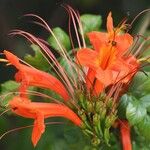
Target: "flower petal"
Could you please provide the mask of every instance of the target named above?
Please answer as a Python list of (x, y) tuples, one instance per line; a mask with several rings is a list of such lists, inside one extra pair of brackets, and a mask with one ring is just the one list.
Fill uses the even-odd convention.
[(54, 117), (63, 117), (70, 120), (71, 121), (76, 125), (79, 126), (81, 126), (82, 122), (81, 120), (76, 113), (75, 113), (68, 107), (62, 104), (51, 103), (33, 102), (29, 99), (16, 96), (10, 101), (9, 102), (9, 106), (14, 113), (18, 115), (26, 118), (30, 118), (35, 119), (32, 134), (32, 142), (35, 147), (40, 138), (43, 133), (44, 133), (45, 129), (44, 120), (45, 118)]
[(61, 96), (64, 100), (68, 100), (70, 98), (68, 93), (65, 87), (64, 86), (58, 79), (51, 75), (47, 73), (34, 68), (32, 68), (28, 66), (24, 65), (19, 62), (19, 58), (11, 53), (6, 51), (4, 51), (5, 54), (7, 59), (19, 70), (17, 74), (15, 75), (16, 81), (21, 82), (20, 92), (24, 93), (29, 86), (35, 86), (43, 88), (46, 88), (55, 92)]
[(113, 30), (113, 24), (112, 13), (110, 11), (107, 18), (107, 26), (106, 24), (108, 33), (111, 33)]
[(4, 53), (8, 61), (18, 69), (20, 68), (20, 65), (19, 58), (10, 52), (6, 50), (4, 50)]
[(95, 71), (91, 69), (89, 69), (86, 77), (86, 85), (88, 90), (90, 90), (92, 88), (94, 80), (95, 79), (96, 71)]
[(104, 89), (104, 85), (101, 81), (97, 80), (96, 81), (94, 86), (93, 95), (94, 95), (98, 96)]
[(117, 43), (116, 47), (118, 51), (118, 55), (122, 56), (129, 48), (129, 46), (130, 48), (133, 42), (133, 38), (130, 34), (126, 33), (127, 34), (124, 34), (116, 36), (116, 41)]
[(38, 113), (37, 116), (37, 117), (34, 122), (34, 125), (32, 133), (32, 142), (35, 147), (38, 142), (41, 136), (44, 132), (45, 131), (44, 116), (42, 113)]
[(98, 53), (96, 51), (86, 48), (82, 48), (84, 49), (80, 49), (77, 53), (77, 59), (78, 63), (84, 66), (85, 66), (95, 69), (93, 68), (97, 68), (99, 66)]
[(113, 83), (113, 75), (112, 70), (102, 70), (100, 67), (96, 72), (96, 77), (100, 82), (104, 84), (105, 88), (106, 87), (111, 84)]
[(107, 33), (92, 31), (94, 32), (91, 32), (87, 34), (91, 43), (93, 45), (94, 51), (95, 49), (98, 53), (99, 52), (101, 47), (105, 44), (108, 44), (106, 43), (108, 40), (108, 34)]
[(104, 86), (101, 82), (96, 79), (96, 71), (95, 71), (91, 69), (89, 69), (88, 72), (86, 79), (86, 85), (88, 90), (91, 91), (92, 91), (93, 95), (97, 96), (98, 95), (101, 93), (104, 88)]

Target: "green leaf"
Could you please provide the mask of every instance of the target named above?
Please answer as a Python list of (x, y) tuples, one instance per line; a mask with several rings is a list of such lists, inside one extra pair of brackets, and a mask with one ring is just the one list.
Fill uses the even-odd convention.
[(150, 94), (149, 94), (147, 95), (146, 95), (141, 98), (140, 99), (141, 103), (145, 108), (149, 109), (150, 107)]
[(141, 103), (134, 98), (134, 100), (129, 103), (126, 110), (126, 116), (129, 121), (132, 125), (135, 125), (141, 122), (141, 120), (142, 122), (144, 118), (147, 114), (146, 108), (142, 105), (141, 104)]
[(147, 115), (143, 120), (143, 121), (138, 124), (138, 128), (140, 132), (140, 134), (144, 136), (146, 139), (150, 141), (150, 136), (149, 131), (150, 133), (150, 116)]
[(102, 19), (100, 15), (85, 14), (81, 16), (81, 21), (83, 28), (83, 33), (85, 34), (92, 31), (99, 31), (102, 23)]
[(31, 47), (35, 53), (35, 54), (36, 55), (32, 56), (29, 54), (27, 54), (24, 58), (26, 62), (27, 62), (36, 68), (42, 70), (48, 70), (50, 67), (49, 63), (47, 61), (42, 54), (41, 51), (40, 47), (38, 45), (32, 44)]
[[(73, 68), (71, 64), (67, 64), (69, 63), (64, 57), (60, 57), (59, 61), (61, 66), (64, 68), (67, 73), (69, 77), (76, 78), (77, 76), (77, 74), (74, 68), (74, 66)], [(68, 53), (70, 55), (71, 59), (73, 59), (71, 55)]]
[(2, 84), (1, 84), (0, 88), (1, 88), (0, 92), (2, 93), (6, 92), (10, 92), (16, 90), (18, 88), (19, 84), (17, 82), (10, 80), (8, 81), (7, 81)]
[(126, 109), (128, 105), (128, 103), (132, 101), (132, 97), (130, 95), (124, 94), (121, 98), (119, 102), (118, 110), (118, 114), (119, 118), (125, 119), (126, 117)]
[[(71, 48), (71, 44), (70, 39), (66, 32), (60, 28), (58, 27), (57, 27), (52, 30), (59, 42), (61, 46), (65, 48), (66, 50), (70, 50)], [(56, 50), (60, 50), (60, 48), (54, 37), (55, 36), (50, 35), (48, 39), (48, 41), (51, 47), (55, 49)]]
[(134, 78), (130, 87), (129, 91), (137, 97), (140, 98), (144, 96), (145, 95), (150, 93), (150, 73), (146, 72), (146, 74), (142, 73), (144, 72), (139, 72)]
[(6, 81), (6, 82), (0, 85), (0, 89), (1, 101), (0, 100), (1, 106), (5, 106), (4, 107), (8, 104), (9, 100), (11, 100), (13, 98), (14, 94), (15, 93), (12, 93), (17, 91), (20, 84), (14, 81), (13, 81), (9, 80), (11, 81)]

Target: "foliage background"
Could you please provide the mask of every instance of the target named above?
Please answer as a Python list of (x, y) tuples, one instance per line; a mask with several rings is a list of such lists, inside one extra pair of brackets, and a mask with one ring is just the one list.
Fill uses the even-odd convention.
[[(59, 26), (67, 31), (68, 26), (67, 22), (68, 16), (61, 4), (67, 4), (71, 5), (75, 9), (79, 10), (80, 14), (87, 13), (98, 14), (102, 15), (103, 21), (102, 29), (103, 28), (105, 29), (106, 16), (110, 10), (111, 12), (112, 10), (116, 25), (123, 17), (127, 16), (130, 21), (140, 12), (150, 6), (149, 0), (29, 0), (0, 0), (0, 53), (5, 49), (11, 50), (19, 56), (22, 57), (26, 53), (31, 53), (30, 49), (29, 44), (25, 39), (18, 37), (14, 37), (12, 38), (8, 36), (9, 31), (13, 29), (19, 28), (27, 31), (31, 33), (39, 36), (47, 40), (48, 34), (44, 30), (40, 28), (35, 25), (29, 23), (27, 19), (22, 17), (24, 14), (31, 13), (39, 15), (43, 18), (49, 23), (50, 27), (54, 27)], [(83, 136), (75, 134), (78, 129), (74, 129), (70, 126), (64, 125), (49, 125), (46, 132), (40, 142), (35, 149), (40, 150), (44, 149), (55, 150), (61, 150), (78, 149), (80, 150), (87, 141), (83, 141), (78, 138)], [(30, 141), (31, 129), (23, 129), (25, 130), (14, 132), (4, 137), (0, 142), (0, 148), (6, 150), (16, 150), (21, 148), (23, 150), (27, 149), (31, 150), (34, 149)], [(5, 115), (0, 117), (0, 134), (1, 134), (10, 129), (13, 128), (26, 125), (31, 124), (31, 120), (24, 120), (18, 117)], [(4, 67), (4, 64), (0, 64), (0, 83), (1, 83), (9, 79), (13, 79), (14, 72), (13, 68), (9, 67)], [(67, 133), (69, 134), (64, 134), (64, 128)], [(80, 146), (75, 148), (76, 143)], [(83, 149), (88, 150), (88, 146)], [(71, 147), (67, 146), (71, 144)], [(136, 22), (135, 25), (136, 28)]]

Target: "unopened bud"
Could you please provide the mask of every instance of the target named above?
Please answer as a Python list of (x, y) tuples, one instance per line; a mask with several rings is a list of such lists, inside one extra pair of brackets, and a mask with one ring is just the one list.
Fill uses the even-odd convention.
[(93, 123), (94, 125), (98, 125), (98, 124), (100, 121), (100, 115), (98, 114), (94, 114), (93, 117)]
[(92, 102), (88, 101), (87, 102), (87, 111), (89, 112), (93, 112), (93, 108), (94, 110)]
[(95, 110), (98, 114), (100, 111), (100, 110), (103, 106), (103, 102), (101, 101), (97, 101), (95, 104)]
[(91, 142), (93, 146), (98, 146), (100, 143), (100, 139), (98, 137), (94, 137)]

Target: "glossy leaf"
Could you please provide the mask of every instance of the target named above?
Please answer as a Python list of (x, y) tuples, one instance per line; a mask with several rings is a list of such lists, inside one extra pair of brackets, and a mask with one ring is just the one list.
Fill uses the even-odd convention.
[(126, 117), (126, 109), (128, 105), (132, 100), (132, 97), (130, 95), (126, 94), (124, 94), (121, 98), (119, 102), (118, 110), (118, 114), (119, 118), (125, 119)]
[(139, 98), (143, 97), (145, 95), (150, 93), (150, 74), (148, 72), (142, 73), (144, 72), (139, 72), (134, 78), (130, 87), (129, 90), (132, 94)]
[(143, 105), (142, 106), (140, 102), (134, 99), (133, 101), (128, 104), (126, 111), (126, 116), (130, 123), (130, 124), (135, 125), (141, 122), (141, 120), (142, 122), (147, 113), (146, 109)]
[[(69, 37), (65, 31), (58, 27), (57, 27), (52, 30), (58, 40), (58, 42), (59, 42), (62, 47), (63, 45), (63, 48), (67, 49), (65, 50), (70, 50), (71, 48), (70, 38)], [(55, 49), (56, 50), (60, 50), (60, 48), (55, 38), (51, 35), (50, 35), (48, 39), (48, 41), (51, 47)]]

